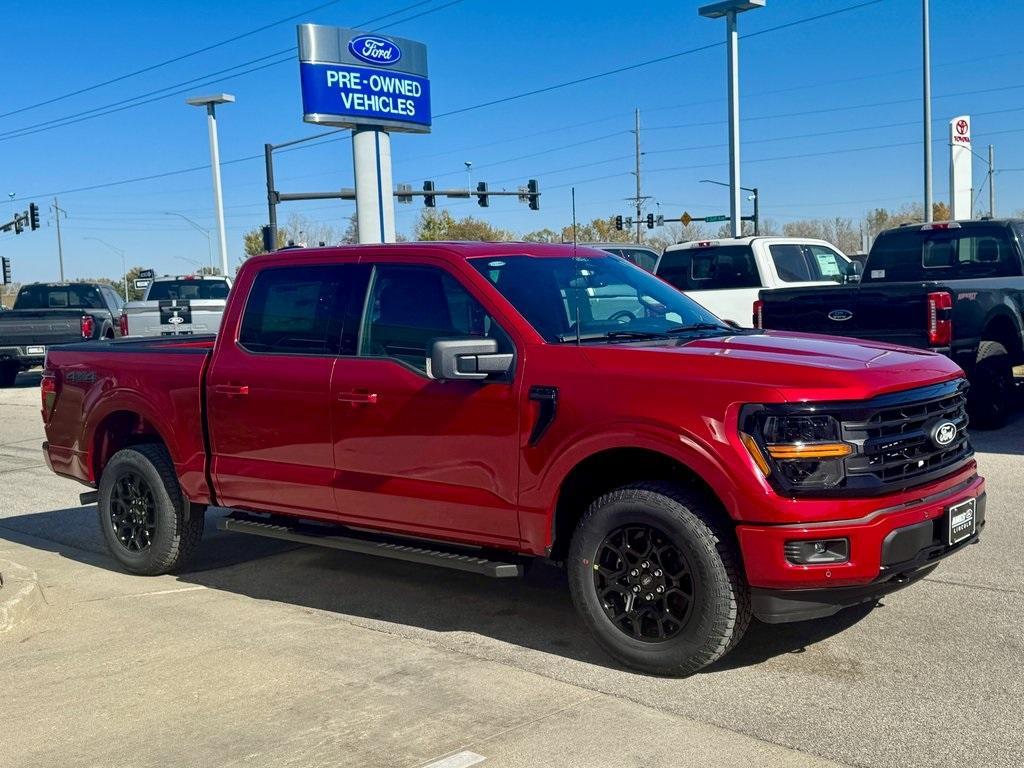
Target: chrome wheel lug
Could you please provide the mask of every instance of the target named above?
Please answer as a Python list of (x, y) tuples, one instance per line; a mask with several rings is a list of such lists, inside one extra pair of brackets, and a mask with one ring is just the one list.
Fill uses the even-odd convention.
[(659, 585), (656, 589), (656, 592), (660, 594), (664, 592), (664, 586)]
[(632, 569), (630, 572), (630, 576), (634, 577), (638, 576), (639, 572), (637, 569)]
[(654, 575), (658, 577), (662, 576), (662, 572), (659, 568), (654, 571)]
[(632, 591), (635, 593), (639, 593), (640, 589), (639, 585), (635, 585), (632, 587)]
[(650, 563), (646, 560), (641, 563), (641, 568), (645, 569), (649, 569)]
[(648, 592), (645, 596), (645, 598), (648, 602), (649, 601), (653, 599), (653, 595), (649, 593)]

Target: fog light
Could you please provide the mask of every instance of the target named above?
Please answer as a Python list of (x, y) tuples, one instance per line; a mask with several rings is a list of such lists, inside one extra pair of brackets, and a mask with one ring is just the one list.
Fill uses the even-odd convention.
[(787, 541), (784, 547), (786, 559), (793, 564), (828, 564), (845, 562), (849, 560), (849, 540), (845, 538), (838, 539), (804, 540)]

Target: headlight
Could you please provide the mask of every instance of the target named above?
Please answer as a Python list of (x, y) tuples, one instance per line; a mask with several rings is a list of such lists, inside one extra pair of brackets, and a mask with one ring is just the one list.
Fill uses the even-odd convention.
[(839, 420), (829, 414), (789, 414), (757, 406), (747, 406), (741, 417), (741, 440), (760, 470), (784, 491), (823, 490), (835, 488), (843, 482), (845, 475), (843, 459), (853, 452), (853, 446), (841, 440), (842, 432)]

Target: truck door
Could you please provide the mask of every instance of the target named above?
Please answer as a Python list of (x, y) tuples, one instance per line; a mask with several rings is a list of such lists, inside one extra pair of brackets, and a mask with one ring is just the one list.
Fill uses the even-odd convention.
[(260, 510), (306, 513), (334, 518), (331, 374), (342, 348), (341, 339), (349, 295), (362, 292), (358, 265), (292, 265), (266, 268), (256, 275), (237, 328), (223, 328), (224, 338), (207, 378), (208, 414), (212, 455), (212, 473), (221, 505)]
[(500, 381), (438, 381), (427, 377), (426, 360), (432, 338), (486, 335), (498, 339), (502, 351), (513, 351), (512, 341), (462, 283), (439, 265), (380, 261), (374, 265), (361, 324), (357, 356), (339, 358), (331, 379), (336, 501), (340, 518), (351, 523), (369, 523), (422, 535), (454, 539), (485, 540), (500, 545), (516, 545), (519, 539), (516, 499), (518, 468), (518, 377), (511, 375)]

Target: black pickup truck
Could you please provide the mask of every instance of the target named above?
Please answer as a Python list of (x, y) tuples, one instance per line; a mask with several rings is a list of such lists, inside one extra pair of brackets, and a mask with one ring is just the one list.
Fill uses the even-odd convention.
[(859, 283), (847, 286), (784, 289), (761, 293), (754, 307), (754, 323), (757, 327), (863, 338), (936, 351), (948, 355), (965, 370), (972, 385), (969, 400), (972, 423), (985, 429), (1002, 426), (1012, 408), (1014, 391), (1013, 367), (1024, 363), (1024, 220), (980, 220), (906, 225), (879, 233), (870, 252)]
[(115, 337), (120, 335), (119, 320), (124, 302), (110, 286), (102, 283), (37, 283), (23, 286), (17, 295), (12, 310), (0, 313), (0, 387), (12, 387), (19, 372), (43, 364), (46, 348), (55, 345)]

